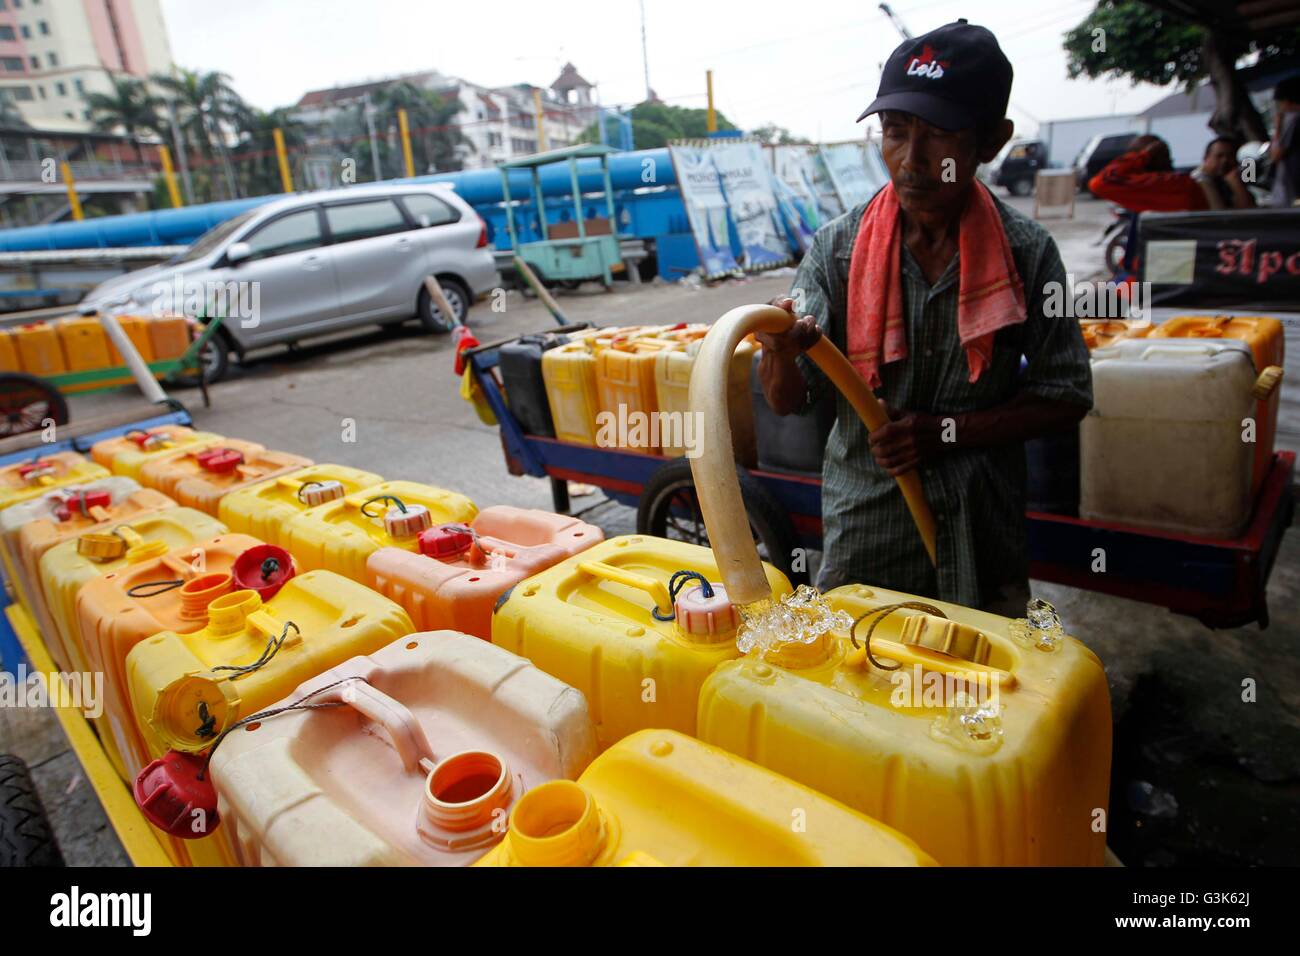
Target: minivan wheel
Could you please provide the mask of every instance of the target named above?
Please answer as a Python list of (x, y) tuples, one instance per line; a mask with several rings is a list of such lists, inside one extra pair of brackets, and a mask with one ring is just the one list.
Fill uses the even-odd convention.
[(1010, 187), (1011, 193), (1018, 197), (1026, 197), (1032, 194), (1034, 189), (1033, 179), (1025, 178), (1014, 180)]
[(210, 338), (199, 354), (199, 360), (203, 368), (205, 380), (209, 383), (214, 383), (222, 380), (228, 375), (230, 359), (230, 346), (228, 340), (219, 331)]
[(421, 288), (418, 303), (418, 317), (426, 330), (438, 334), (444, 334), (450, 331), (455, 324), (465, 324), (469, 306), (469, 293), (460, 281), (452, 278), (439, 278), (439, 283), (448, 302), (455, 314), (455, 322), (449, 321), (440, 312), (426, 289)]

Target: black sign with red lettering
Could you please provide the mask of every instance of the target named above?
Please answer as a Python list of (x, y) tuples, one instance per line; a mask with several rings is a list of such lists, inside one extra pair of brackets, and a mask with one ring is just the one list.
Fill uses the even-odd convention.
[(1300, 208), (1263, 210), (1144, 214), (1139, 219), (1141, 242), (1141, 279), (1150, 285), (1151, 305), (1209, 308), (1252, 309), (1300, 312)]

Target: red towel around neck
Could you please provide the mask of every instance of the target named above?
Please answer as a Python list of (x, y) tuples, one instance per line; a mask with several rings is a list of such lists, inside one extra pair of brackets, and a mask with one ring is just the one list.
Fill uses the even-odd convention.
[[(874, 198), (863, 215), (852, 253), (847, 292), (847, 343), (849, 360), (871, 388), (880, 386), (879, 365), (908, 357), (902, 296), (900, 203), (891, 182)], [(1025, 321), (1027, 314), (1024, 291), (995, 201), (986, 188), (976, 182), (959, 224), (959, 280), (957, 321), (959, 338), (966, 352), (971, 382), (975, 382), (991, 361), (994, 336), (999, 329)]]

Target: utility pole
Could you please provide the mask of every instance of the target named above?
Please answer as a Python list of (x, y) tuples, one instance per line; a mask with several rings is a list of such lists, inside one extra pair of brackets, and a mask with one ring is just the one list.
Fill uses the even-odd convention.
[(174, 100), (168, 99), (166, 104), (172, 133), (187, 204), (194, 204), (194, 195), (185, 146), (180, 133), (179, 125), (177, 120)]
[(643, 63), (646, 93), (646, 100), (649, 101), (652, 96), (649, 73), (646, 31), (645, 5), (644, 0), (640, 0), (641, 28), (641, 37), (643, 52)]
[(382, 178), (374, 121), (375, 109), (367, 92), (364, 97), (364, 104), (363, 111), (367, 126), (372, 161), (374, 172), (374, 181), (379, 182)]

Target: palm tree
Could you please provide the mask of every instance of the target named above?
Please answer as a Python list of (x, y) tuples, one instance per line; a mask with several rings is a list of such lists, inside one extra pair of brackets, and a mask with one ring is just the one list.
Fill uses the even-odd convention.
[[(420, 88), (408, 82), (394, 83), (379, 91), (375, 98), (377, 134), (384, 140), (397, 144), (394, 149), (383, 151), (400, 158), (400, 148), (398, 110), (406, 108), (411, 135), (413, 161), (417, 175), (432, 170), (456, 170), (461, 166), (456, 147), (469, 142), (451, 123), (461, 108), (455, 95), (441, 94)], [(401, 159), (396, 160), (396, 169), (391, 169), (386, 156), (383, 164), (398, 175), (406, 174)]]
[(239, 177), (245, 193), (251, 195), (262, 195), (278, 192), (283, 188), (274, 144), (273, 131), (278, 127), (282, 132), (288, 151), (305, 145), (305, 132), (301, 124), (293, 118), (291, 108), (278, 108), (269, 112), (253, 109), (240, 118), (240, 139), (232, 153), (240, 163)]
[(159, 101), (140, 80), (128, 77), (124, 78), (111, 77), (113, 88), (111, 93), (92, 92), (85, 95), (84, 99), (92, 114), (94, 129), (99, 132), (112, 132), (122, 128), (128, 137), (137, 140), (144, 134), (163, 137), (162, 126), (159, 115)]
[(241, 128), (241, 123), (250, 113), (250, 109), (230, 84), (230, 76), (218, 71), (204, 73), (182, 69), (175, 75), (155, 74), (152, 81), (166, 91), (178, 114), (177, 120), (189, 140), (211, 159), (221, 162), (230, 193), (238, 197), (238, 189), (228, 156), (225, 140), (226, 135)]

